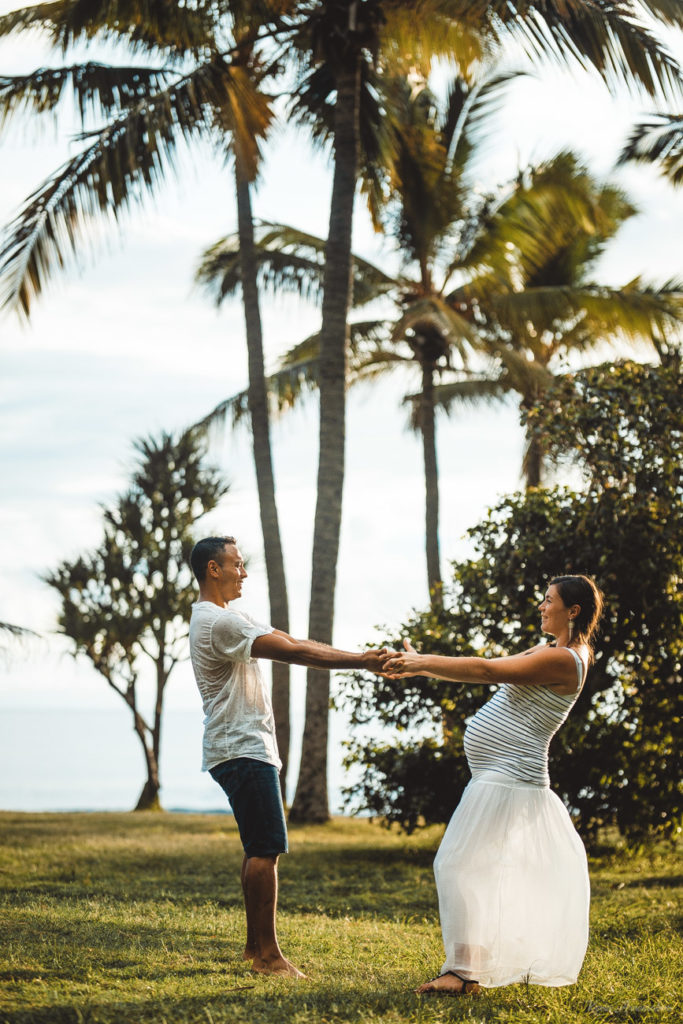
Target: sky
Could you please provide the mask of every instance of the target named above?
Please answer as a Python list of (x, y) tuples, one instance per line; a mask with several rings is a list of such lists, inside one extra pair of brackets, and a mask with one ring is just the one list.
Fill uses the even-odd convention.
[[(58, 605), (40, 575), (100, 540), (100, 507), (126, 485), (134, 438), (186, 427), (247, 384), (244, 332), (240, 301), (227, 302), (218, 312), (192, 282), (202, 250), (236, 228), (231, 172), (206, 151), (183, 152), (179, 172), (148, 202), (115, 225), (103, 225), (73, 267), (47, 288), (27, 326), (12, 313), (0, 314), (0, 470), (4, 486), (0, 514), (0, 619), (31, 627), (45, 638), (0, 662), (0, 708), (110, 707), (115, 699), (89, 666), (70, 659), (64, 640), (54, 636)], [(337, 592), (335, 644), (357, 650), (377, 637), (376, 626), (397, 624), (427, 600), (423, 529), (424, 490), (419, 439), (409, 431), (402, 396), (416, 387), (414, 378), (395, 378), (349, 395), (347, 466)], [(614, 169), (615, 159), (634, 120), (654, 107), (646, 97), (612, 96), (594, 79), (545, 69), (513, 84), (474, 178), (482, 189), (508, 180), (520, 167), (569, 147), (584, 155), (593, 171), (625, 186), (642, 212), (622, 229), (600, 267), (604, 282), (621, 285), (639, 274), (652, 281), (683, 275), (680, 240), (683, 235), (683, 197), (649, 168)], [(522, 438), (514, 403), (500, 409), (471, 411), (438, 423), (438, 449), (441, 489), (441, 544), (443, 564), (470, 551), (463, 535), (501, 495), (519, 488)], [(274, 460), (290, 599), (292, 633), (306, 635), (317, 456), (317, 401), (315, 397), (273, 425)], [(254, 199), (255, 214), (324, 236), (329, 212), (330, 168), (328, 159), (285, 123), (268, 146), (262, 180)], [(260, 619), (269, 617), (249, 434), (244, 430), (217, 438), (210, 455), (231, 484), (226, 500), (202, 524), (201, 533), (233, 533), (250, 561), (242, 607)], [(0, 135), (0, 223), (7, 223), (28, 194), (73, 151), (77, 126), (66, 105), (62, 115), (37, 127), (19, 119)], [(265, 296), (262, 309), (267, 362), (317, 328), (318, 311), (298, 302)], [(35, 35), (0, 45), (0, 73), (17, 74), (59, 62)], [(373, 232), (360, 200), (354, 222), (354, 246), (364, 257), (392, 266), (392, 255)], [(168, 687), (168, 707), (201, 711), (188, 665), (180, 666)], [(295, 742), (301, 730), (304, 671), (294, 675)], [(683, 60), (683, 39), (674, 33), (668, 43)], [(344, 726), (336, 723), (334, 759)], [(0, 13), (15, 6), (0, 0)]]

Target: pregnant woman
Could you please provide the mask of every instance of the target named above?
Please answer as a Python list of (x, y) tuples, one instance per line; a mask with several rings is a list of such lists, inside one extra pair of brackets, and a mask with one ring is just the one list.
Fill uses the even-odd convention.
[(581, 690), (592, 655), (592, 640), (602, 612), (602, 595), (591, 579), (576, 574), (552, 579), (540, 606), (542, 631), (556, 638), (552, 644), (541, 644), (521, 654), (498, 658), (450, 657), (418, 654), (405, 640), (406, 652), (388, 654), (382, 670), (392, 676), (424, 675), (454, 681), (498, 686), (496, 693), (472, 718), (464, 735), (464, 747), (472, 777), (448, 826), (434, 863), (446, 959), (439, 975), (416, 989), (419, 994), (475, 995), (483, 987), (497, 987), (519, 982), (558, 987), (576, 982), (588, 942), (589, 883), (585, 850), (562, 802), (549, 788), (548, 749), (551, 738), (566, 719)]

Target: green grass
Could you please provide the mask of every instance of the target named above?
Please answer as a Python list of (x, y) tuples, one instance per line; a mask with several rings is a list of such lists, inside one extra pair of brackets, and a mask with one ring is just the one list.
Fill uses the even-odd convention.
[(300, 982), (254, 975), (240, 958), (244, 933), (239, 877), (241, 850), (231, 817), (163, 814), (1, 814), (0, 819), (0, 1022), (15, 1024), (165, 1024), (337, 1024), (341, 1022), (495, 1022), (521, 1024), (570, 1024), (574, 1022), (679, 1022), (683, 1017), (680, 969), (680, 865), (670, 847), (647, 852), (617, 851), (592, 860), (592, 936), (579, 984), (558, 990), (515, 985), (468, 1000), (416, 997), (413, 986), (439, 971), (442, 954), (431, 862), (442, 831), (434, 828), (409, 838), (364, 820), (338, 819), (325, 826), (290, 829), (291, 854), (281, 860), (279, 932), (283, 951), (309, 974)]

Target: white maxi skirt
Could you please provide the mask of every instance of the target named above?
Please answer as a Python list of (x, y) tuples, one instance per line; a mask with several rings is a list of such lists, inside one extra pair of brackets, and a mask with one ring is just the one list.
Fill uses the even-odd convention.
[(546, 786), (525, 783), (501, 773), (489, 770), (475, 772), (447, 827), (434, 864), (446, 958), (441, 973), (450, 969), (489, 988), (520, 982), (558, 987), (576, 982), (587, 948), (590, 892), (585, 849), (561, 800)]

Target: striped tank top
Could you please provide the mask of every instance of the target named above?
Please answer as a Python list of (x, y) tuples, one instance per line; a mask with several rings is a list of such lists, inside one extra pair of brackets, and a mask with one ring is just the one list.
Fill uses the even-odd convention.
[(548, 755), (550, 741), (566, 719), (579, 694), (585, 668), (578, 654), (568, 647), (577, 662), (578, 684), (576, 694), (562, 695), (541, 685), (502, 684), (489, 701), (473, 716), (464, 733), (464, 749), (470, 770), (474, 773), (481, 770), (496, 771), (528, 783), (549, 786)]

